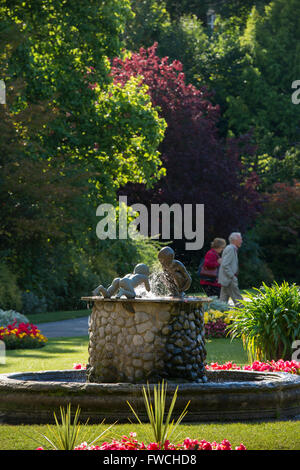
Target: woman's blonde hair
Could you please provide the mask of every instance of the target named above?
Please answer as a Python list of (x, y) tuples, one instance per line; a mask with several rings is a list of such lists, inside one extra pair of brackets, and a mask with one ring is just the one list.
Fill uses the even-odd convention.
[(226, 242), (225, 239), (221, 238), (216, 238), (212, 241), (211, 246), (211, 248), (219, 248), (224, 247), (226, 246)]

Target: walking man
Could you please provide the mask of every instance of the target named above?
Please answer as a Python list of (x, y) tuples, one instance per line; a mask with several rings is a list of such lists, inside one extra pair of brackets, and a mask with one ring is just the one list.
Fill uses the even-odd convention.
[(221, 284), (220, 300), (227, 303), (230, 297), (236, 306), (238, 306), (239, 300), (243, 299), (238, 286), (238, 250), (242, 244), (242, 235), (238, 232), (233, 232), (229, 237), (229, 243), (224, 250), (222, 256), (222, 260), (219, 271), (218, 280), (219, 284)]

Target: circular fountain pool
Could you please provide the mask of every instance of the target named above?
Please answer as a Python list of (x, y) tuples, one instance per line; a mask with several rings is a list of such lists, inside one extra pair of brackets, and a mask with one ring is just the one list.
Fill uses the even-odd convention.
[[(4, 374), (0, 375), (0, 422), (13, 424), (22, 423), (53, 423), (53, 412), (58, 412), (60, 406), (65, 406), (70, 402), (74, 410), (79, 404), (82, 420), (89, 418), (89, 423), (99, 423), (105, 418), (105, 422), (126, 422), (134, 417), (126, 401), (131, 404), (142, 420), (146, 420), (142, 391), (143, 384), (120, 383), (86, 383), (86, 370), (60, 370), (58, 371), (47, 371)], [(181, 382), (177, 380), (168, 380), (167, 394), (171, 398), (178, 384), (179, 387), (175, 411), (181, 412), (190, 399), (189, 411), (184, 422), (234, 421), (285, 418), (300, 414), (300, 376), (284, 373), (270, 373), (247, 371), (207, 371), (207, 383)], [(150, 383), (150, 389), (154, 386)]]

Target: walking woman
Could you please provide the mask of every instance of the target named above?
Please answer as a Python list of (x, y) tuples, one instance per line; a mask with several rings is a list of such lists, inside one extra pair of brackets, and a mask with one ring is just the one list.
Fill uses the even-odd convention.
[(211, 249), (206, 253), (202, 267), (200, 271), (200, 284), (207, 296), (215, 296), (219, 297), (220, 295), (221, 286), (218, 282), (218, 273), (221, 262), (221, 254), (226, 246), (226, 241), (221, 238), (215, 238), (211, 244)]

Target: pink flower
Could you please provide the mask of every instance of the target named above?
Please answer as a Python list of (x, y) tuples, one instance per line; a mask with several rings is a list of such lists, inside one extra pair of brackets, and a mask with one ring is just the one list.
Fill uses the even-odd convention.
[(81, 369), (86, 369), (86, 365), (81, 363), (74, 363), (73, 365), (73, 369), (78, 369), (76, 370)]
[[(75, 447), (74, 450), (146, 450), (187, 450), (232, 450), (230, 442), (225, 439), (220, 443), (213, 442), (211, 443), (205, 440), (201, 440), (186, 438), (182, 444), (176, 444), (178, 445), (171, 444), (169, 440), (166, 440), (162, 448), (158, 443), (152, 442), (146, 446), (143, 442), (140, 443), (133, 438), (136, 437), (136, 433), (130, 433), (130, 439), (126, 436), (122, 436), (121, 441), (113, 439), (111, 442), (105, 442), (101, 445), (89, 445), (85, 442), (82, 443)], [(241, 443), (235, 450), (247, 450), (245, 446)], [(35, 450), (44, 450), (41, 446)]]
[[(274, 360), (266, 362), (255, 361), (250, 365), (244, 365), (243, 370), (256, 371), (265, 372), (263, 371), (275, 372), (273, 371), (279, 372), (283, 372), (296, 374), (300, 374), (300, 362), (294, 361), (284, 361), (281, 359), (276, 362)], [(228, 362), (224, 364), (219, 364), (216, 362), (206, 366), (206, 370), (240, 370), (241, 368), (235, 364)]]
[(223, 450), (231, 450), (231, 445), (229, 441), (225, 439), (224, 439), (221, 444), (223, 448)]
[(206, 441), (201, 441), (201, 448), (204, 450), (213, 450), (212, 445), (212, 444)]
[(160, 450), (160, 448), (158, 444), (156, 443), (151, 443), (147, 446), (147, 450)]
[(245, 446), (241, 443), (238, 447), (235, 448), (235, 450), (247, 450)]

